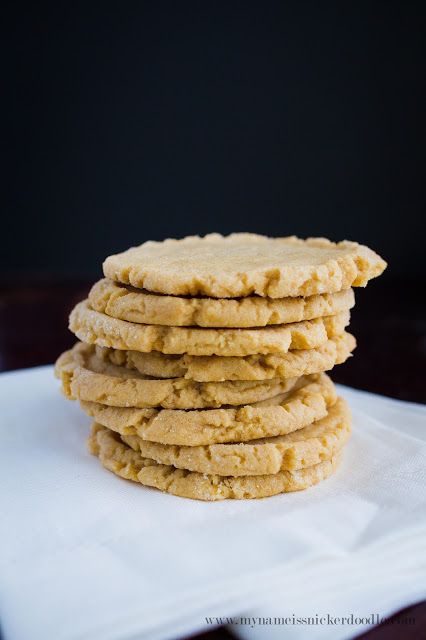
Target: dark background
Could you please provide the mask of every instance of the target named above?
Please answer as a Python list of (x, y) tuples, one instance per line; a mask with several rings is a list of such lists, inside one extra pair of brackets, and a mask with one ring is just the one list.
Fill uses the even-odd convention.
[(17, 1), (3, 5), (3, 35), (5, 155), (3, 212), (8, 234), (0, 252), (2, 277), (33, 279), (38, 273), (96, 278), (105, 256), (150, 239), (243, 230), (275, 235), (324, 235), (334, 240), (349, 239), (370, 245), (388, 261), (387, 281), (418, 278), (424, 270), (424, 148), (425, 4), (421, 2), (289, 2), (259, 1), (89, 2), (23, 3)]

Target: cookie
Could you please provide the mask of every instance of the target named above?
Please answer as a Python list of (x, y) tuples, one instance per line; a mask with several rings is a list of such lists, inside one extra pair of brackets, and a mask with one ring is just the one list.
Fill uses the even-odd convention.
[(278, 378), (262, 381), (232, 381), (200, 383), (182, 378), (165, 379), (151, 378), (140, 373), (99, 359), (96, 355), (94, 346), (83, 343), (77, 343), (72, 350), (64, 352), (57, 361), (55, 366), (56, 374), (62, 381), (62, 390), (65, 396), (72, 399), (88, 400), (117, 407), (135, 407), (139, 408), (160, 407), (171, 409), (199, 409), (207, 407), (219, 407), (223, 405), (236, 405), (247, 404), (263, 400), (289, 390), (298, 382), (298, 378)]
[(273, 474), (286, 470), (294, 470), (312, 466), (331, 457), (347, 443), (351, 430), (351, 415), (348, 405), (342, 398), (338, 398), (335, 404), (330, 408), (326, 417), (308, 426), (285, 435), (247, 442), (201, 446), (181, 446), (165, 445), (144, 440), (136, 435), (121, 435), (122, 441), (144, 457), (153, 459), (158, 463), (205, 474), (227, 476), (239, 476)]
[(150, 241), (107, 258), (103, 265), (104, 275), (110, 279), (154, 292), (172, 295), (203, 295), (218, 298), (231, 298), (255, 295), (277, 298), (312, 295), (339, 291), (355, 286), (365, 286), (369, 279), (380, 275), (387, 265), (373, 250), (354, 242), (343, 241), (336, 244), (324, 238), (299, 239), (295, 237), (273, 238), (247, 233), (236, 233), (226, 237), (213, 233), (204, 237), (192, 236), (178, 240), (168, 239), (161, 242)]
[(336, 314), (353, 307), (355, 302), (353, 290), (349, 289), (328, 294), (318, 294), (306, 298), (300, 297), (272, 299), (253, 296), (235, 299), (220, 299), (200, 297), (180, 297), (154, 294), (115, 282), (108, 279), (102, 279), (93, 286), (89, 294), (89, 303), (94, 310), (112, 317), (136, 323), (175, 326), (194, 326), (220, 328), (245, 328), (292, 323)]
[(82, 409), (97, 422), (123, 435), (137, 435), (144, 440), (163, 444), (197, 446), (233, 442), (238, 442), (282, 435), (301, 429), (326, 416), (329, 408), (336, 402), (336, 388), (326, 373), (300, 378), (290, 391), (261, 402), (234, 408), (228, 407), (219, 409), (182, 411), (172, 410), (139, 409), (131, 407), (111, 407), (100, 403), (84, 401), (80, 402)]
[(146, 458), (123, 443), (119, 435), (95, 423), (87, 442), (90, 452), (98, 456), (104, 467), (122, 478), (140, 483), (177, 496), (208, 501), (228, 499), (242, 499), (261, 498), (283, 493), (306, 489), (326, 478), (338, 467), (343, 455), (342, 448), (330, 458), (310, 467), (292, 471), (281, 471), (275, 474), (236, 477), (202, 474), (176, 468), (172, 466), (159, 464), (150, 458)]
[(146, 353), (96, 346), (96, 354), (101, 359), (136, 370), (145, 375), (170, 378), (183, 377), (201, 382), (231, 380), (264, 380), (279, 377), (297, 377), (332, 369), (334, 365), (345, 362), (356, 346), (356, 340), (351, 334), (344, 332), (342, 334), (331, 338), (321, 347), (311, 349), (293, 350), (283, 354), (254, 355), (242, 357), (167, 355), (157, 351)]
[(157, 351), (168, 354), (183, 354), (207, 356), (213, 355), (230, 356), (243, 356), (255, 354), (280, 353), (293, 349), (307, 349), (319, 347), (325, 343), (329, 337), (340, 335), (349, 323), (351, 313), (347, 310), (335, 315), (291, 324), (251, 329), (220, 329), (173, 327), (161, 325), (144, 325), (125, 321), (111, 317), (93, 310), (87, 300), (76, 305), (70, 316), (70, 329), (79, 339), (87, 343), (124, 350), (132, 350), (144, 352)]

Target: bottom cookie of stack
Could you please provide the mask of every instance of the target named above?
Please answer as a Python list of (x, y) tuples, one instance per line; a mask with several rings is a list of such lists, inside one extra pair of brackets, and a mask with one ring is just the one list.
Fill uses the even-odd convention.
[(178, 496), (209, 501), (227, 499), (263, 498), (281, 493), (303, 490), (328, 477), (338, 467), (343, 455), (343, 450), (351, 431), (351, 417), (349, 407), (342, 398), (338, 398), (325, 417), (308, 426), (280, 436), (245, 442), (190, 447), (167, 445), (146, 441), (136, 435), (122, 435), (94, 422), (88, 441), (89, 451), (99, 457), (104, 467), (121, 477)]

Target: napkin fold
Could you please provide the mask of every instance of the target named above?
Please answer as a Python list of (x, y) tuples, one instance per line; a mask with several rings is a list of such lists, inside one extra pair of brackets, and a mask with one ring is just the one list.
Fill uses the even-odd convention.
[[(355, 427), (340, 468), (331, 478), (306, 491), (255, 501), (196, 502), (168, 495), (116, 478), (86, 451), (84, 441), (90, 422), (77, 405), (62, 398), (50, 366), (0, 375), (0, 496), (2, 517), (0, 555), (0, 614), (4, 640), (97, 640), (168, 639), (206, 629), (232, 618), (231, 630), (240, 637), (250, 639), (283, 637), (281, 625), (235, 624), (237, 617), (313, 617), (317, 615), (368, 617), (371, 613), (383, 617), (426, 596), (426, 477), (426, 408), (342, 387), (338, 389), (351, 405)], [(339, 639), (354, 637), (370, 624), (354, 625), (310, 625), (307, 637)], [(306, 625), (290, 624), (285, 627), (286, 638), (307, 638)]]

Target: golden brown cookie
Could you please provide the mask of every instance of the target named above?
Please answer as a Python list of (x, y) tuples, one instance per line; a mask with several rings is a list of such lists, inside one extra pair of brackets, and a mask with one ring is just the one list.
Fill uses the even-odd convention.
[(343, 398), (338, 398), (335, 404), (329, 408), (328, 413), (324, 418), (308, 426), (285, 435), (246, 442), (200, 446), (180, 446), (166, 445), (144, 440), (136, 435), (121, 435), (122, 441), (144, 457), (153, 459), (160, 464), (168, 465), (200, 473), (227, 476), (238, 476), (274, 474), (284, 470), (295, 470), (311, 466), (331, 457), (347, 443), (351, 430), (351, 412)]
[(168, 239), (161, 242), (150, 241), (119, 254), (109, 256), (103, 264), (104, 274), (110, 279), (154, 292), (172, 295), (204, 295), (216, 298), (231, 298), (254, 295), (276, 298), (303, 296), (340, 291), (355, 286), (365, 286), (368, 280), (381, 274), (387, 265), (373, 250), (354, 242), (343, 241), (337, 244), (323, 238), (310, 238), (303, 240), (295, 237), (273, 238), (247, 233), (236, 233), (226, 237), (213, 233), (204, 237), (192, 236), (178, 240)]
[(89, 295), (89, 303), (94, 310), (112, 317), (136, 323), (176, 326), (194, 326), (218, 328), (245, 328), (292, 323), (336, 314), (353, 307), (355, 302), (353, 289), (348, 289), (329, 294), (319, 294), (308, 297), (266, 298), (256, 296), (234, 299), (220, 299), (201, 297), (180, 297), (154, 294), (104, 278), (93, 285)]
[(262, 381), (232, 381), (200, 383), (182, 378), (166, 379), (151, 378), (136, 371), (101, 360), (96, 355), (94, 346), (83, 343), (77, 343), (72, 350), (64, 352), (56, 362), (55, 369), (58, 378), (62, 379), (62, 390), (65, 396), (69, 398), (103, 403), (115, 407), (136, 407), (140, 408), (159, 407), (171, 409), (198, 409), (208, 407), (219, 407), (223, 405), (236, 405), (247, 404), (263, 400), (289, 390), (299, 382), (298, 378), (287, 379), (279, 378)]
[(97, 422), (123, 435), (139, 435), (142, 439), (164, 444), (196, 446), (232, 442), (238, 442), (282, 435), (301, 429), (326, 416), (329, 408), (336, 402), (336, 389), (330, 378), (325, 373), (301, 378), (297, 381), (292, 390), (261, 402), (234, 408), (230, 407), (208, 410), (193, 410), (189, 411), (173, 410), (138, 409), (130, 407), (111, 407), (100, 403), (84, 401), (80, 402), (82, 409)]
[(229, 356), (244, 356), (254, 354), (279, 353), (286, 352), (290, 349), (310, 349), (323, 345), (330, 337), (341, 334), (349, 323), (350, 317), (349, 309), (338, 314), (291, 324), (251, 329), (218, 329), (175, 327), (169, 327), (161, 325), (142, 325), (113, 318), (93, 310), (87, 300), (76, 305), (70, 316), (70, 330), (83, 342), (117, 349), (149, 352), (153, 350), (168, 354), (184, 354), (206, 356), (214, 355)]
[(293, 350), (283, 354), (254, 355), (242, 357), (169, 355), (156, 351), (147, 353), (96, 346), (96, 353), (99, 358), (130, 369), (134, 369), (145, 375), (170, 378), (183, 377), (201, 382), (231, 380), (264, 380), (279, 377), (297, 377), (332, 369), (334, 365), (345, 362), (356, 346), (356, 339), (350, 334), (344, 331), (343, 334), (331, 338), (321, 347), (311, 349)]
[(176, 468), (172, 466), (159, 464), (150, 458), (146, 458), (123, 443), (118, 434), (94, 423), (91, 434), (86, 442), (91, 453), (98, 456), (104, 467), (122, 478), (143, 484), (177, 496), (201, 500), (246, 499), (267, 497), (281, 493), (303, 490), (328, 477), (338, 466), (343, 456), (343, 449), (338, 450), (334, 456), (313, 466), (293, 471), (281, 471), (275, 474), (235, 477), (202, 474)]

